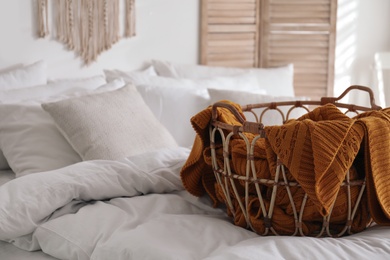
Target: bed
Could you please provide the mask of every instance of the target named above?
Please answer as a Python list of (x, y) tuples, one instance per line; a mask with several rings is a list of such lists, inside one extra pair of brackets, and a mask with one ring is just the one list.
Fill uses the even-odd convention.
[[(170, 62), (153, 60), (145, 69), (137, 71), (105, 70), (103, 75), (82, 79), (47, 79), (44, 61), (2, 71), (0, 75), (0, 169), (0, 259), (296, 259), (388, 259), (390, 252), (390, 231), (386, 226), (372, 225), (362, 232), (338, 238), (324, 238), (280, 236), (261, 236), (250, 230), (233, 224), (223, 205), (216, 206), (207, 195), (193, 196), (183, 186), (181, 172), (192, 150), (195, 137), (189, 118), (219, 100), (228, 98), (240, 104), (302, 99), (306, 97), (296, 97), (293, 88), (293, 65), (269, 69), (254, 68), (246, 69), (175, 64)], [(277, 124), (270, 116), (268, 124)]]

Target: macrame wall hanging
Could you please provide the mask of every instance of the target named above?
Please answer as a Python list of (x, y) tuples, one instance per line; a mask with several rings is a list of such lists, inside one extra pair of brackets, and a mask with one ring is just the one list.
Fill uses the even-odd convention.
[[(135, 36), (135, 0), (121, 0), (125, 2), (118, 0), (53, 0), (49, 6), (49, 0), (38, 0), (38, 23), (39, 37), (45, 38), (49, 33), (49, 20), (52, 21), (50, 25), (54, 25), (54, 38), (65, 44), (69, 49), (73, 51), (82, 58), (85, 64), (89, 64), (95, 61), (99, 54), (109, 49), (122, 37), (130, 37)], [(121, 36), (121, 30), (122, 12), (124, 16), (124, 25), (123, 36)], [(54, 12), (49, 17), (49, 11)]]

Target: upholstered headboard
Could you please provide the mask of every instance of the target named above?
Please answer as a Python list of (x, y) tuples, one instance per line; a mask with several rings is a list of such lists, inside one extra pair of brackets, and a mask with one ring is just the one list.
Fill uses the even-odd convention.
[(322, 96), (333, 95), (335, 45), (337, 6), (337, 0), (201, 0), (201, 63), (205, 65), (244, 67), (273, 67), (282, 66), (290, 63), (294, 64), (294, 84), (296, 96), (307, 96), (317, 99)]

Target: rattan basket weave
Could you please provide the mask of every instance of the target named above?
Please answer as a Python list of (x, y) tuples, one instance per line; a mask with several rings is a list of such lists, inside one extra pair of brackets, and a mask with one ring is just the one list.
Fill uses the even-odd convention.
[[(277, 111), (281, 115), (283, 122), (288, 120), (292, 111), (297, 108), (309, 111), (316, 107), (331, 103), (335, 105), (346, 114), (381, 109), (375, 102), (372, 91), (368, 87), (358, 86), (350, 86), (343, 94), (336, 98), (325, 97), (318, 101), (291, 101), (244, 105), (241, 110), (255, 115), (256, 122), (246, 122), (235, 108), (223, 102), (218, 102), (213, 105), (212, 121), (210, 125), (210, 133), (212, 166), (219, 188), (222, 192), (222, 199), (226, 205), (228, 212), (234, 219), (238, 213), (245, 223), (240, 225), (256, 232), (260, 235), (288, 235), (324, 237), (325, 236), (338, 237), (352, 233), (351, 228), (357, 210), (365, 191), (365, 179), (351, 180), (349, 170), (341, 186), (345, 189), (347, 214), (344, 220), (338, 222), (336, 230), (332, 224), (332, 213), (321, 217), (320, 227), (313, 232), (305, 232), (302, 227), (304, 211), (308, 199), (305, 193), (300, 202), (300, 208), (293, 199), (293, 192), (300, 188), (300, 184), (288, 177), (288, 169), (276, 158), (276, 171), (273, 178), (258, 178), (254, 155), (255, 145), (258, 139), (266, 138), (263, 124), (261, 123), (264, 115), (269, 111)], [(278, 232), (273, 223), (276, 195), (282, 188), (289, 201), (294, 223), (293, 232), (287, 234), (283, 232)], [(232, 156), (229, 146), (233, 136), (244, 140), (246, 145), (246, 175), (240, 175), (234, 172), (231, 161)], [(358, 106), (339, 102), (350, 90), (366, 91), (369, 95), (371, 107)], [(243, 125), (238, 127), (217, 121), (217, 109), (220, 107), (228, 109)], [(249, 215), (250, 197), (257, 196), (261, 214), (256, 216), (256, 221), (261, 220), (264, 227), (261, 232), (255, 227), (254, 218)], [(223, 160), (217, 156), (216, 139), (221, 140), (223, 152)], [(359, 190), (357, 195), (352, 202), (351, 193), (352, 188), (356, 190), (357, 186)], [(246, 137), (245, 133), (255, 134), (255, 138), (251, 141)], [(269, 197), (265, 198), (264, 187), (267, 187)], [(255, 111), (260, 108), (260, 112)], [(289, 109), (280, 109), (285, 107)]]

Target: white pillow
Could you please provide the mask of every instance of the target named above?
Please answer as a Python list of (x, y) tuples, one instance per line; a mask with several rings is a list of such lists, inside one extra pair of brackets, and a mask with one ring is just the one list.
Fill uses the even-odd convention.
[[(46, 84), (47, 80), (46, 67), (46, 63), (43, 61), (39, 61), (32, 64), (25, 66), (19, 64), (15, 64), (14, 66), (2, 69), (0, 72), (0, 104), (1, 102), (1, 95), (4, 90), (20, 88), (26, 87), (30, 87), (35, 85)], [(9, 169), (9, 166), (0, 148), (0, 170)]]
[[(0, 124), (0, 149), (3, 153), (11, 168), (15, 173), (17, 177), (32, 173), (51, 170), (59, 168), (81, 161), (81, 159), (58, 130), (51, 116), (41, 108), (42, 100), (32, 100), (32, 101), (9, 104), (0, 104), (0, 120), (3, 124)], [(79, 96), (111, 90), (122, 87), (125, 83), (121, 80), (117, 80), (99, 87), (95, 90), (81, 91), (73, 94), (70, 96)], [(59, 94), (46, 100), (52, 101), (67, 98), (71, 95), (63, 95)]]
[(55, 102), (61, 100), (70, 98), (79, 97), (91, 94), (103, 93), (104, 92), (116, 90), (125, 86), (125, 81), (121, 78), (117, 78), (103, 85), (90, 89), (76, 88), (72, 90), (75, 90), (69, 93), (68, 92), (68, 91), (49, 97), (45, 99), (40, 99), (41, 103), (46, 102)]
[(171, 86), (175, 86), (185, 88), (191, 87), (195, 87), (205, 89), (209, 88), (220, 89), (227, 89), (249, 91), (260, 91), (265, 94), (265, 90), (261, 90), (257, 82), (256, 77), (251, 74), (253, 73), (245, 73), (234, 76), (228, 77), (219, 77), (196, 79), (173, 78), (149, 75), (145, 73), (136, 71), (126, 72), (118, 70), (104, 70), (107, 80), (114, 78), (119, 77), (123, 78), (127, 83), (131, 83), (137, 86), (140, 85)]
[(129, 83), (135, 84), (138, 90), (141, 94), (145, 102), (157, 118), (169, 131), (172, 134), (179, 145), (185, 147), (189, 147), (193, 144), (195, 133), (191, 126), (190, 121), (191, 117), (205, 108), (210, 104), (207, 88), (236, 89), (251, 91), (255, 91), (258, 93), (266, 93), (259, 89), (256, 78), (252, 75), (248, 73), (242, 75), (230, 77), (219, 77), (204, 79), (184, 79), (152, 76), (142, 72), (130, 71), (132, 72), (125, 72), (118, 70), (104, 70), (107, 80), (116, 77), (120, 77)]
[(137, 88), (139, 92), (142, 96), (145, 102), (157, 118), (168, 130), (172, 134), (179, 146), (188, 147), (192, 146), (195, 136), (195, 132), (192, 127), (190, 121), (191, 117), (207, 107), (210, 103), (210, 99), (208, 95), (207, 90), (196, 87), (190, 87), (184, 88), (180, 86), (138, 85)]
[(4, 91), (0, 91), (0, 103), (13, 103), (24, 100), (29, 100), (47, 97), (58, 95), (59, 93), (64, 94), (69, 94), (77, 91), (84, 90), (92, 90), (103, 85), (107, 83), (104, 76), (100, 75), (87, 78), (58, 80), (53, 82), (49, 82), (48, 84), (31, 87), (14, 89)]
[(152, 60), (152, 64), (158, 75), (167, 77), (199, 79), (204, 78), (227, 76), (234, 76), (249, 72), (256, 76), (260, 88), (266, 90), (267, 95), (279, 96), (282, 92), (284, 96), (294, 96), (293, 78), (294, 74), (293, 63), (282, 67), (272, 68), (246, 68), (248, 69), (241, 68), (219, 67), (200, 65), (192, 65), (178, 64), (166, 61)]
[(0, 74), (3, 73), (11, 71), (15, 69), (22, 68), (24, 65), (22, 63), (18, 63), (7, 67), (0, 68)]
[(137, 74), (148, 76), (158, 76), (153, 66), (150, 66), (143, 70), (141, 70), (125, 71), (117, 69), (105, 69), (104, 71), (107, 81), (109, 81), (115, 78), (122, 78), (128, 74), (136, 73)]
[[(235, 91), (228, 90), (208, 89), (211, 105), (222, 100), (229, 100), (236, 103), (242, 105), (275, 102), (284, 101), (307, 100), (309, 99), (306, 97), (299, 97), (277, 96), (264, 95), (256, 93)], [(283, 118), (280, 113), (275, 110), (268, 110), (264, 115), (262, 121), (263, 125), (279, 125), (283, 123)], [(293, 109), (289, 116), (289, 119), (293, 118), (297, 118), (308, 112), (304, 108), (297, 108)], [(255, 122), (255, 117), (250, 113), (246, 113), (245, 115), (248, 121)], [(288, 105), (279, 107), (285, 116), (290, 108)], [(265, 109), (254, 109), (258, 116)]]
[(14, 69), (4, 71), (0, 73), (0, 90), (6, 90), (16, 88), (20, 88), (46, 84), (47, 80), (46, 63), (43, 61), (39, 61), (32, 64), (26, 66), (14, 68)]
[(57, 129), (52, 119), (49, 114), (42, 110), (40, 102), (32, 101), (32, 102), (13, 104), (6, 104), (0, 105), (0, 120), (6, 122), (0, 125), (0, 146), (11, 168), (15, 173), (17, 177), (32, 173), (57, 169), (81, 161), (81, 159), (68, 143)]
[(43, 109), (50, 113), (56, 123), (57, 126), (75, 150), (76, 150), (83, 160), (106, 159), (117, 159), (139, 154), (149, 151), (167, 147), (176, 147), (177, 145), (174, 139), (164, 127), (158, 121), (142, 99), (135, 86), (131, 85), (127, 85), (120, 89), (113, 91), (79, 97), (48, 103), (42, 104)]
[[(107, 83), (103, 75), (86, 78), (58, 80), (44, 85), (35, 86), (31, 87), (17, 88), (1, 91), (0, 92), (0, 103), (14, 103), (22, 101), (32, 100), (40, 98), (44, 98), (57, 95), (59, 94), (63, 95), (68, 93), (72, 93), (76, 91), (92, 90), (97, 88)], [(2, 151), (0, 149), (0, 170), (9, 169), (8, 163)]]

